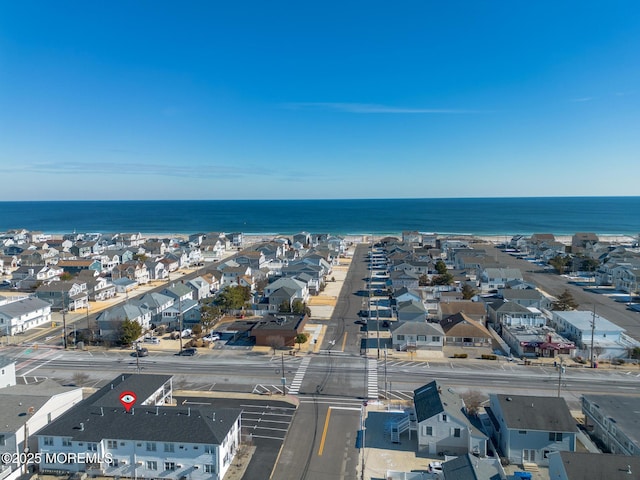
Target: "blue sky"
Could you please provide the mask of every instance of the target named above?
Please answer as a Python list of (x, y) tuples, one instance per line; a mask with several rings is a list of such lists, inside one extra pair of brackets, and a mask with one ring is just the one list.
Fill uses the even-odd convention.
[(453, 1), (262, 2), (158, 1), (100, 2), (72, 1), (52, 2), (0, 2), (0, 200), (355, 198), (640, 195), (640, 1)]

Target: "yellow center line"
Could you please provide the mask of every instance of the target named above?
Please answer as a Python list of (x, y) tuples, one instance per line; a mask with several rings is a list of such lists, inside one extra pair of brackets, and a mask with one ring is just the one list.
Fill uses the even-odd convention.
[(328, 429), (331, 411), (331, 407), (329, 407), (326, 418), (323, 432), (318, 453), (318, 456), (322, 456), (325, 442)]
[(344, 352), (347, 338), (347, 332), (345, 332), (343, 338), (342, 347), (341, 351)]

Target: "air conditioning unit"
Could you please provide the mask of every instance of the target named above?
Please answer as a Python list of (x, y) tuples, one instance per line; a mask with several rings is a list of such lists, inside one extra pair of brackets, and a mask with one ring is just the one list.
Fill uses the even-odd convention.
[(119, 464), (123, 465), (127, 465), (128, 463), (128, 461), (126, 460), (121, 460), (120, 459)]
[(198, 465), (194, 465), (193, 469), (194, 467), (194, 469), (198, 469), (201, 467)]

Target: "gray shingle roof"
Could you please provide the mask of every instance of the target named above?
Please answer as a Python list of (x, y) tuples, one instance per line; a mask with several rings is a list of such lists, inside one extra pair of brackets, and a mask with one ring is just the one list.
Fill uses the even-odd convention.
[(50, 308), (51, 304), (35, 297), (29, 297), (24, 299), (8, 303), (4, 305), (0, 306), (0, 313), (12, 318), (19, 317), (23, 315), (49, 306)]
[(559, 454), (561, 458), (563, 466), (569, 480), (581, 480), (585, 479), (594, 480), (628, 480), (640, 477), (640, 457), (634, 456), (579, 452), (569, 452), (561, 451)]
[[(38, 435), (71, 437), (75, 441), (99, 442), (103, 439), (116, 439), (167, 442), (183, 442), (209, 444), (220, 444), (222, 440), (241, 413), (241, 409), (214, 409), (210, 407), (198, 407), (184, 408), (169, 406), (142, 406), (140, 405), (170, 379), (170, 375), (146, 375), (124, 374), (114, 379), (93, 395), (80, 403), (40, 431)], [(120, 393), (131, 390), (137, 395), (137, 401), (131, 412), (127, 413), (119, 401)]]
[(551, 397), (496, 394), (506, 424), (508, 429), (559, 432), (577, 432), (576, 422), (571, 415), (568, 406), (563, 398)]

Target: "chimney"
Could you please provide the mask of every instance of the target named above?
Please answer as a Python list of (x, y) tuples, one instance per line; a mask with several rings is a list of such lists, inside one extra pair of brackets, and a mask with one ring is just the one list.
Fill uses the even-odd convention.
[(100, 415), (103, 416), (104, 416), (104, 412), (103, 407), (100, 407)]
[(84, 431), (84, 423), (82, 422), (80, 422), (80, 431)]

